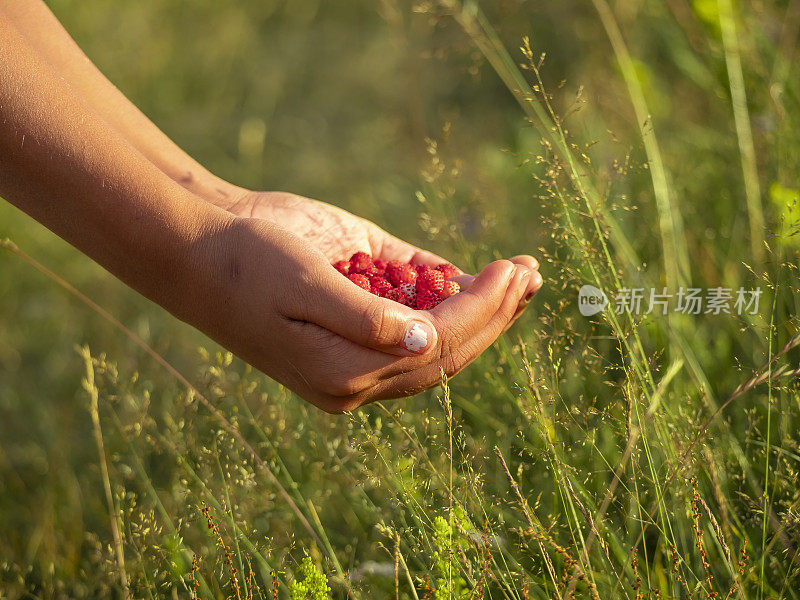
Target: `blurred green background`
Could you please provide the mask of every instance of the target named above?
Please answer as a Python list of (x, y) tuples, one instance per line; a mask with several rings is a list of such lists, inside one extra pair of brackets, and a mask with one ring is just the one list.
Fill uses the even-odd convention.
[[(540, 138), (507, 88), (453, 18), (425, 13), (430, 4), (400, 0), (242, 0), (231, 4), (204, 0), (51, 0), (47, 3), (86, 53), (117, 86), (181, 147), (219, 176), (251, 189), (284, 190), (330, 202), (370, 219), (398, 235), (474, 268), (496, 257), (523, 252), (553, 257), (541, 266), (548, 287), (514, 331), (544, 348), (564, 333), (538, 326), (575, 299), (558, 260), (568, 260), (548, 224), (555, 211), (541, 199), (529, 153), (539, 151)], [(69, 596), (92, 595), (88, 568), (102, 562), (109, 531), (85, 391), (81, 390), (82, 363), (74, 347), (85, 344), (117, 363), (122, 380), (139, 371), (151, 383), (136, 391), (168, 406), (178, 388), (133, 343), (29, 265), (7, 253), (0, 253), (0, 560), (10, 581), (30, 567), (37, 580), (62, 580)], [(755, 281), (746, 267), (750, 244), (743, 180), (716, 2), (705, 0), (615, 0), (611, 5), (630, 52), (651, 118), (644, 128), (656, 131), (673, 196), (684, 223), (694, 284), (738, 286)], [(643, 261), (640, 272), (659, 283), (660, 254), (650, 173), (627, 86), (606, 32), (591, 2), (499, 0), (481, 5), (518, 63), (521, 36), (530, 35), (535, 51), (548, 53), (541, 71), (559, 113), (570, 113), (581, 85), (585, 102), (568, 126), (580, 144), (593, 143), (591, 174), (607, 193), (621, 199), (617, 216)], [(741, 52), (767, 225), (763, 241), (792, 258), (797, 238), (779, 240), (772, 235), (800, 186), (797, 50), (798, 2), (738, 2)], [(0, 232), (119, 318), (193, 381), (206, 376), (196, 348), (215, 345), (136, 294), (7, 203), (0, 204)], [(765, 319), (745, 331), (746, 324), (699, 318), (693, 325), (703, 368), (716, 392), (730, 391), (767, 357)], [(485, 372), (502, 373), (504, 355), (492, 351), (453, 383), (460, 415), (480, 421), (481, 403), (503, 395)], [(452, 169), (452, 191), (433, 207), (420, 203), (415, 193), (430, 186), (424, 175), (431, 159), (425, 139), (441, 140), (447, 123), (449, 134), (438, 147)], [(790, 290), (777, 307), (783, 341), (796, 326), (796, 268), (782, 275)], [(515, 427), (507, 409), (494, 406), (488, 412), (509, 425), (471, 432), (483, 448)], [(313, 413), (305, 418), (331, 439), (347, 434), (347, 424)], [(605, 392), (573, 381), (565, 382), (564, 397), (586, 400)], [(303, 405), (291, 398), (278, 406), (290, 423)], [(406, 404), (409, 409), (437, 406), (428, 393)], [(355, 562), (373, 555), (376, 545), (350, 551)], [(147, 470), (159, 482), (158, 451)], [(623, 178), (614, 175), (626, 156), (631, 160)], [(661, 334), (653, 332), (654, 356), (660, 357)], [(123, 452), (125, 444), (115, 437), (108, 452)], [(135, 478), (120, 468), (120, 481)], [(261, 378), (261, 390), (275, 390)], [(326, 484), (308, 478), (309, 487)]]

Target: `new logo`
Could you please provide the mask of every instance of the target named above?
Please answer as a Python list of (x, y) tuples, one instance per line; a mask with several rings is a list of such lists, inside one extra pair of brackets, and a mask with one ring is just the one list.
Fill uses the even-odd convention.
[(602, 311), (607, 306), (609, 302), (608, 298), (604, 292), (596, 287), (588, 284), (582, 286), (579, 291), (578, 299), (579, 311), (584, 316), (592, 316)]

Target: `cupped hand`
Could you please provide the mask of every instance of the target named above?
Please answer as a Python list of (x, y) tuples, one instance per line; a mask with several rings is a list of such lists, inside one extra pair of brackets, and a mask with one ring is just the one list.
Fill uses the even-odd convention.
[[(307, 241), (328, 258), (330, 262), (348, 258), (355, 252), (362, 251), (386, 261), (393, 259), (432, 266), (447, 262), (444, 258), (420, 249), (389, 234), (371, 222), (332, 205), (286, 192), (257, 192), (240, 190), (232, 204), (228, 207), (228, 211), (240, 217), (262, 219), (278, 225)], [(527, 293), (520, 306), (520, 313), (542, 284), (538, 261), (530, 255), (518, 255), (509, 260), (514, 263), (530, 269), (532, 273)], [(469, 275), (462, 275), (457, 280), (463, 289), (468, 287), (474, 278)]]
[(344, 412), (375, 400), (412, 395), (439, 383), (442, 372), (451, 377), (472, 361), (496, 339), (518, 315), (521, 304), (542, 285), (534, 258), (524, 257), (493, 262), (467, 282), (466, 289), (428, 311), (415, 310), (363, 290), (338, 273), (330, 264), (361, 249), (379, 258), (434, 265), (444, 260), (392, 237), (373, 224), (327, 204), (287, 194), (259, 194), (243, 199), (231, 208), (236, 217), (198, 243), (197, 264), (207, 265), (197, 273), (198, 286), (206, 301), (195, 303), (198, 309), (189, 319), (245, 360), (327, 412)]

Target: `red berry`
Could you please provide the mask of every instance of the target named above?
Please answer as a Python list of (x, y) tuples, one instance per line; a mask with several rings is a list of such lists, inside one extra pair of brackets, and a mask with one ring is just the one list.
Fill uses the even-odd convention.
[(418, 273), (416, 285), (418, 291), (430, 291), (437, 294), (443, 291), (445, 280), (443, 272), (427, 268), (428, 269)]
[(452, 277), (459, 275), (460, 271), (452, 265), (448, 263), (442, 263), (436, 267), (436, 270), (442, 272), (446, 280)]
[(405, 305), (409, 305), (409, 300), (405, 293), (404, 293), (398, 288), (392, 288), (383, 296), (386, 298), (398, 302)]
[(369, 279), (365, 275), (359, 274), (354, 273), (347, 276), (354, 283), (360, 287), (367, 291), (371, 291), (371, 287)]
[(402, 265), (387, 268), (387, 276), (389, 280), (394, 286), (398, 287), (405, 283), (414, 284), (417, 279), (417, 273), (411, 265), (405, 264), (400, 264)]
[(386, 261), (384, 261), (380, 259), (374, 259), (373, 262), (376, 268), (380, 270), (385, 270), (387, 265)]
[(349, 274), (350, 268), (350, 262), (346, 260), (341, 260), (334, 263), (334, 268), (342, 274), (346, 276)]
[(417, 292), (416, 288), (414, 284), (408, 283), (404, 283), (397, 288), (407, 297), (408, 305), (412, 306), (415, 304), (417, 296)]
[(460, 288), (459, 284), (453, 281), (445, 281), (443, 289), (440, 296), (444, 299), (448, 298), (460, 292)]
[(418, 293), (416, 301), (417, 310), (430, 310), (439, 304), (443, 300), (437, 293), (427, 290), (423, 290)]
[(399, 260), (394, 259), (387, 262), (384, 268), (388, 271), (390, 269), (404, 265), (409, 264)]
[(387, 280), (385, 278), (376, 276), (369, 277), (370, 283), (372, 288), (378, 290), (379, 295), (383, 295), (387, 292), (393, 288), (392, 284)]
[(425, 265), (418, 265), (414, 267), (418, 275), (419, 275), (430, 270), (431, 270), (429, 266)]
[(370, 271), (374, 265), (373, 261), (369, 254), (362, 252), (355, 252), (350, 259), (350, 272), (361, 273), (365, 271)]

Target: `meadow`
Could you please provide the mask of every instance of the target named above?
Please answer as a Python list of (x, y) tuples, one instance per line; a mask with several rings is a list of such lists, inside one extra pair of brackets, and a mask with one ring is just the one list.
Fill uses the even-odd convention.
[[(800, 595), (800, 260), (800, 52), (800, 3), (796, 0), (561, 0), (557, 2), (446, 0), (243, 0), (239, 2), (51, 0), (47, 3), (93, 61), (167, 134), (216, 174), (248, 188), (290, 191), (340, 205), (473, 271), (495, 258), (526, 252), (538, 256), (545, 285), (522, 319), (466, 370), (429, 392), (333, 417), (314, 408), (147, 301), (4, 201), (0, 207), (0, 364), (0, 598), (569, 599), (797, 599)], [(601, 313), (584, 317), (578, 291), (585, 284), (605, 291), (610, 303)], [(704, 302), (698, 311), (685, 307), (692, 287)]]

